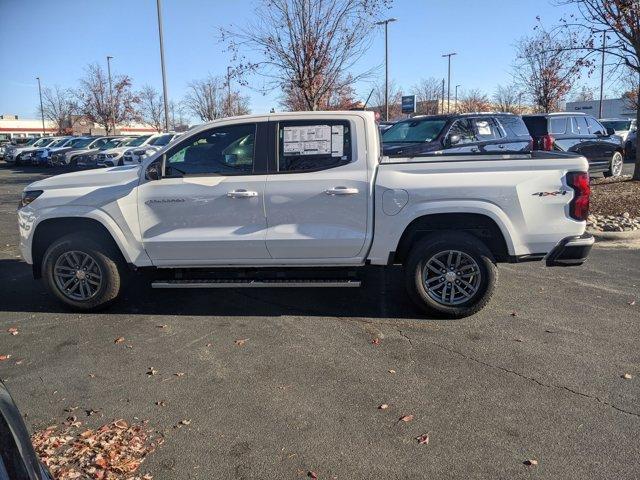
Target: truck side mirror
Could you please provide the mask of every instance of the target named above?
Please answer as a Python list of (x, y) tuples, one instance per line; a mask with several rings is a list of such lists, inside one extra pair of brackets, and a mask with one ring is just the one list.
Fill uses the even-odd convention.
[(162, 157), (154, 162), (147, 166), (145, 174), (146, 179), (151, 181), (160, 180), (162, 177)]

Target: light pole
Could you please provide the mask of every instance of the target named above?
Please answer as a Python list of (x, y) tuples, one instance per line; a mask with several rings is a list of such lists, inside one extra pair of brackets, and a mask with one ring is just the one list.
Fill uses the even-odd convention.
[(42, 98), (41, 85), (40, 77), (36, 77), (38, 84), (39, 95), (40, 103), (40, 107), (42, 123), (42, 128), (43, 138), (45, 135), (45, 126), (44, 115)]
[(599, 111), (598, 118), (603, 118), (603, 97), (604, 75), (605, 58), (606, 40), (606, 34), (608, 30), (602, 30), (602, 46), (601, 61), (600, 84), (599, 107)]
[(376, 22), (376, 25), (384, 25), (385, 31), (385, 121), (389, 121), (389, 113), (388, 96), (389, 92), (388, 73), (388, 24), (398, 20), (395, 18), (390, 18), (382, 21)]
[(457, 53), (453, 52), (452, 52), (451, 53), (443, 54), (442, 57), (448, 57), (448, 70), (447, 91), (447, 113), (449, 113), (450, 109), (450, 90), (451, 68), (451, 57), (458, 54)]
[(112, 123), (113, 133), (115, 133), (115, 118), (113, 108), (112, 80), (111, 73), (110, 64), (110, 60), (114, 58), (113, 56), (107, 56), (108, 75), (109, 91), (109, 114)]
[(455, 89), (454, 106), (454, 113), (457, 113), (458, 93), (458, 87), (462, 86), (460, 84), (456, 84), (458, 85), (455, 85)]
[(159, 41), (161, 62), (161, 66), (163, 86), (164, 116), (165, 118), (165, 131), (169, 131), (168, 97), (166, 76), (164, 55), (163, 36), (163, 30), (161, 0), (157, 0), (157, 13), (158, 21)]
[(231, 68), (229, 65), (227, 68), (227, 108), (228, 116), (232, 116), (231, 101), (231, 88), (230, 84), (231, 78)]

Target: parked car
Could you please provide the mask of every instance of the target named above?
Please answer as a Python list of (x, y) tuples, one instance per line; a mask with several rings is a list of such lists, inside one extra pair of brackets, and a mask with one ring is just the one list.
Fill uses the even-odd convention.
[(153, 138), (145, 145), (141, 147), (131, 148), (128, 149), (123, 153), (122, 164), (138, 164), (142, 162), (142, 160), (155, 153), (170, 143), (182, 134), (172, 132), (158, 135)]
[(124, 156), (125, 152), (134, 147), (142, 147), (148, 145), (150, 141), (157, 137), (156, 133), (151, 135), (143, 135), (137, 137), (125, 146), (117, 147), (104, 151), (97, 155), (97, 165), (103, 167), (110, 167), (124, 165)]
[(31, 150), (27, 158), (26, 153), (23, 159), (25, 162), (29, 161), (32, 165), (41, 166), (50, 166), (49, 157), (49, 153), (51, 150), (64, 147), (73, 137), (66, 136), (64, 137), (57, 137), (53, 138), (53, 141), (46, 146), (37, 148)]
[(33, 137), (24, 142), (25, 139), (17, 139), (5, 147), (5, 162), (19, 164), (20, 162), (20, 157), (23, 152), (29, 149), (45, 145), (49, 142), (49, 137)]
[(390, 128), (395, 124), (395, 122), (389, 121), (382, 121), (378, 122), (378, 127), (379, 131), (381, 134), (383, 133)]
[(8, 139), (0, 139), (0, 159), (4, 159), (5, 150), (8, 144), (9, 145), (10, 144), (10, 140)]
[(39, 460), (34, 450), (29, 433), (21, 414), (4, 383), (0, 379), (0, 437), (2, 441), (0, 451), (0, 479), (13, 480), (53, 480), (47, 469)]
[(79, 137), (70, 147), (59, 150), (53, 157), (53, 161), (54, 165), (69, 166), (76, 167), (79, 156), (93, 150), (97, 149), (104, 144), (109, 141), (110, 137), (103, 136), (99, 137), (90, 136), (88, 137)]
[(621, 175), (623, 168), (623, 146), (621, 138), (617, 136), (612, 128), (606, 128), (592, 116), (582, 113), (552, 113), (546, 114), (524, 115), (523, 119), (533, 138), (534, 149), (540, 150), (576, 153), (585, 157), (589, 163), (589, 170), (591, 174), (601, 172), (607, 177)]
[(454, 317), (470, 315), (487, 305), (496, 284), (496, 263), (544, 260), (548, 266), (583, 264), (595, 239), (585, 232), (589, 201), (588, 161), (580, 156), (549, 152), (440, 156), (381, 155), (377, 127), (373, 112), (347, 112), (301, 112), (247, 116), (215, 121), (190, 130), (181, 138), (143, 161), (142, 165), (127, 168), (74, 172), (37, 181), (24, 189), (18, 216), (21, 254), (56, 298), (75, 310), (91, 310), (106, 306), (117, 298), (121, 290), (121, 275), (131, 267), (155, 275), (154, 288), (295, 287), (359, 287), (358, 271), (365, 265), (403, 265), (409, 296), (428, 313)]
[(621, 137), (623, 142), (626, 142), (629, 133), (635, 131), (637, 127), (635, 119), (619, 119), (600, 119), (599, 122), (607, 129), (612, 128), (615, 132), (615, 134)]
[(418, 116), (396, 123), (382, 134), (383, 155), (402, 155), (406, 156), (435, 155), (483, 154), (490, 152), (526, 152), (531, 150), (531, 137), (521, 118), (513, 114), (501, 113), (471, 113), (467, 114), (457, 114)]
[(107, 142), (103, 144), (98, 148), (88, 150), (77, 157), (77, 166), (81, 168), (93, 168), (98, 167), (98, 155), (104, 151), (119, 147), (125, 146), (136, 137), (111, 137)]
[(635, 161), (636, 157), (637, 145), (637, 130), (628, 133), (624, 148), (625, 156), (625, 160), (629, 162)]

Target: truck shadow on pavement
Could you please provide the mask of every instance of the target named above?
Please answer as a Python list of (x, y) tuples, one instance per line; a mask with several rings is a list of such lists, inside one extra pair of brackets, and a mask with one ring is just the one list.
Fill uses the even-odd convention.
[[(288, 315), (383, 318), (426, 319), (425, 315), (412, 304), (404, 289), (404, 279), (400, 268), (366, 267), (362, 273), (363, 286), (359, 288), (286, 288), (262, 289), (191, 289), (159, 290), (150, 288), (150, 279), (143, 275), (135, 275), (126, 286), (118, 301), (99, 313), (110, 314), (148, 315), (221, 316), (279, 316)], [(26, 312), (69, 313), (72, 312), (55, 299), (45, 288), (41, 281), (33, 279), (31, 267), (19, 259), (2, 259), (0, 263), (0, 280), (3, 292), (0, 296), (0, 311), (15, 312)]]

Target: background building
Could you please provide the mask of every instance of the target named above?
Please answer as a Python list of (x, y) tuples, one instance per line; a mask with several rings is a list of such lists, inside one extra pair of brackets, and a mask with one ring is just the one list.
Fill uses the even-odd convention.
[[(636, 111), (630, 108), (626, 99), (620, 98), (614, 99), (604, 99), (603, 102), (602, 118), (636, 118)], [(585, 101), (567, 102), (565, 109), (568, 112), (573, 112), (575, 111), (589, 114), (597, 118), (599, 113), (599, 100), (591, 100), (589, 101)]]

